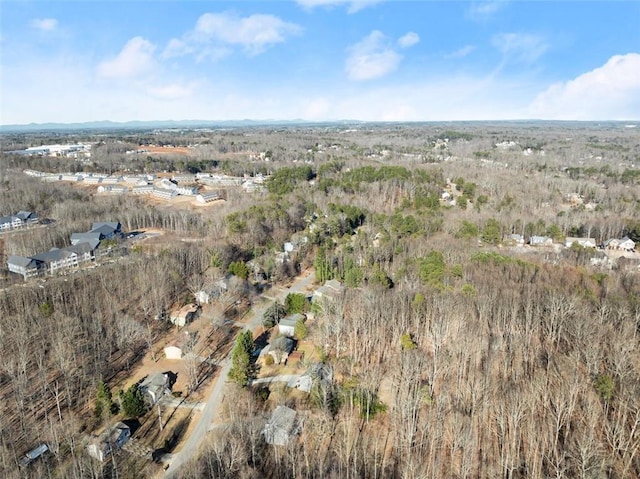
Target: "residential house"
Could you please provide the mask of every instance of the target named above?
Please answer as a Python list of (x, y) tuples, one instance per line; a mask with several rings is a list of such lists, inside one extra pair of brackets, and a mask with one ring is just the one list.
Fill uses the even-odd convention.
[(137, 195), (152, 194), (155, 188), (151, 185), (146, 184), (144, 185), (133, 186), (132, 190), (132, 194)]
[(262, 434), (268, 444), (282, 446), (287, 445), (292, 438), (300, 432), (300, 424), (297, 420), (297, 415), (296, 411), (288, 407), (280, 405), (273, 412), (270, 419), (262, 430)]
[(175, 381), (175, 374), (168, 372), (163, 373), (158, 373), (149, 375), (140, 383), (139, 387), (144, 397), (146, 403), (150, 406), (154, 405), (165, 395), (171, 395), (171, 389)]
[(198, 304), (208, 304), (219, 298), (222, 293), (227, 290), (228, 286), (227, 284), (221, 285), (219, 281), (213, 284), (205, 286), (194, 294), (195, 299)]
[(129, 192), (129, 188), (126, 186), (114, 185), (106, 186), (102, 185), (98, 187), (97, 191), (98, 193), (115, 194), (124, 194)]
[(109, 240), (119, 236), (122, 234), (121, 224), (118, 222), (94, 222), (89, 233), (99, 233), (101, 236), (100, 240), (105, 239)]
[(97, 245), (105, 237), (99, 232), (88, 232), (84, 233), (72, 233), (70, 239), (72, 246), (80, 243), (87, 242)]
[(65, 249), (53, 248), (50, 251), (38, 254), (31, 257), (32, 259), (41, 264), (41, 269), (46, 272), (53, 275), (60, 269), (69, 269), (78, 266), (78, 255), (73, 251), (69, 251)]
[(28, 211), (20, 211), (14, 215), (21, 219), (23, 224), (36, 223), (38, 222), (38, 217), (34, 212)]
[(532, 246), (552, 246), (553, 242), (552, 238), (545, 236), (531, 236), (529, 240), (529, 244)]
[(565, 237), (565, 247), (569, 248), (575, 243), (585, 248), (596, 248), (596, 243), (595, 239), (591, 238), (583, 237), (582, 238), (578, 237)]
[(274, 360), (274, 364), (286, 364), (287, 360), (289, 356), (292, 352), (294, 347), (294, 342), (291, 338), (284, 336), (280, 336), (271, 341), (267, 354), (271, 356)]
[(171, 190), (175, 190), (178, 188), (177, 184), (166, 178), (162, 178), (160, 181), (160, 186), (165, 189)]
[(13, 229), (18, 228), (22, 225), (22, 220), (16, 216), (12, 215), (10, 216), (0, 217), (0, 231), (4, 231)]
[(196, 187), (184, 186), (178, 186), (175, 190), (178, 195), (189, 196), (195, 196), (198, 194), (198, 190)]
[(197, 304), (187, 304), (177, 311), (174, 311), (170, 316), (170, 322), (178, 326), (179, 327), (183, 327), (190, 322), (196, 319), (200, 309)]
[(53, 248), (47, 252), (37, 254), (30, 257), (10, 256), (7, 262), (9, 271), (22, 275), (25, 280), (30, 277), (36, 276), (40, 271), (54, 275), (59, 270), (77, 267), (81, 264), (95, 259), (95, 249), (97, 245), (95, 241), (85, 239), (69, 246), (62, 248)]
[(603, 242), (602, 247), (607, 250), (629, 251), (633, 251), (635, 248), (635, 242), (626, 236), (620, 239), (612, 238), (614, 239), (609, 239)]
[(200, 203), (205, 204), (220, 199), (220, 195), (217, 193), (212, 193), (214, 192), (210, 193), (203, 193), (199, 194), (196, 196), (196, 200)]
[(39, 220), (35, 213), (27, 211), (20, 211), (13, 215), (5, 216), (0, 218), (0, 231), (12, 230), (13, 229), (20, 228), (29, 224), (35, 223)]
[(67, 181), (78, 182), (83, 180), (83, 176), (82, 175), (70, 174), (62, 174), (60, 178), (61, 181)]
[(320, 300), (328, 299), (334, 301), (340, 299), (344, 293), (345, 289), (343, 284), (336, 279), (326, 281), (324, 285), (319, 288), (313, 293), (312, 300), (314, 302)]
[(87, 447), (87, 451), (89, 455), (102, 462), (103, 462), (115, 451), (121, 449), (129, 441), (131, 434), (130, 428), (122, 422), (118, 422), (107, 429), (97, 438), (90, 443)]
[(119, 183), (124, 179), (121, 177), (117, 177), (109, 176), (103, 178), (101, 183), (104, 184), (109, 184), (113, 185), (114, 184)]
[(39, 271), (39, 263), (32, 258), (19, 256), (9, 256), (7, 261), (8, 271), (16, 273), (22, 275), (25, 280), (30, 277), (36, 276)]
[(197, 180), (197, 176), (193, 174), (183, 174), (181, 175), (173, 175), (172, 180), (173, 182), (180, 183), (193, 183)]
[(62, 177), (62, 175), (56, 174), (48, 174), (45, 176), (41, 177), (41, 180), (47, 182), (54, 182), (61, 181)]
[(293, 337), (295, 333), (295, 324), (300, 320), (304, 321), (305, 317), (303, 314), (297, 313), (281, 319), (278, 325), (278, 329), (279, 333), (285, 336), (289, 337)]
[(160, 188), (154, 187), (153, 191), (152, 193), (154, 197), (161, 199), (169, 200), (176, 196), (177, 194), (175, 190), (174, 189), (170, 189)]
[(632, 240), (627, 236), (626, 236), (621, 239), (620, 240), (618, 245), (619, 249), (626, 251), (632, 252), (635, 248), (635, 242)]

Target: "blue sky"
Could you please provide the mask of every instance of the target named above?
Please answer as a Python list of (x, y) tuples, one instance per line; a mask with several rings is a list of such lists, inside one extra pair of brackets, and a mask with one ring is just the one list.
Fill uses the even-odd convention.
[(200, 119), (204, 120), (271, 119), (409, 121), (524, 119), (609, 120), (640, 120), (640, 1), (391, 1), (359, 0), (235, 1), (57, 1), (0, 0), (0, 124), (56, 122)]

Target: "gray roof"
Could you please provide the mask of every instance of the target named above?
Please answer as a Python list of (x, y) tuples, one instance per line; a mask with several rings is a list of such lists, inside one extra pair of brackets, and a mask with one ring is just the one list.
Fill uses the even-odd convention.
[(40, 261), (45, 263), (49, 263), (54, 261), (58, 261), (69, 256), (70, 252), (65, 251), (64, 249), (52, 248), (50, 251), (31, 256), (31, 258), (37, 261)]
[(9, 223), (13, 222), (16, 217), (17, 216), (11, 215), (9, 216), (0, 217), (0, 224)]
[(7, 262), (8, 264), (12, 264), (21, 267), (25, 267), (23, 268), (29, 267), (33, 262), (33, 266), (35, 266), (35, 262), (32, 258), (19, 256), (13, 256), (13, 255), (8, 257), (8, 261)]
[(80, 255), (94, 250), (88, 242), (82, 242), (77, 244), (60, 249), (54, 248), (47, 252), (34, 255), (31, 258), (37, 261), (48, 263), (66, 258), (73, 254)]
[(29, 219), (36, 219), (37, 215), (33, 212), (27, 211), (19, 211), (16, 215), (14, 215), (25, 221)]
[(97, 229), (105, 225), (109, 227), (114, 231), (117, 231), (121, 228), (121, 224), (118, 222), (94, 222), (91, 229), (92, 231)]
[(93, 248), (90, 242), (86, 241), (78, 243), (79, 244), (69, 246), (63, 249), (70, 252), (74, 252), (77, 254), (81, 254), (88, 253), (94, 250), (96, 248)]
[(100, 240), (101, 233), (99, 232), (87, 232), (83, 233), (72, 233), (71, 238), (70, 238), (72, 242), (77, 242), (93, 240)]
[(269, 351), (276, 351), (274, 350), (282, 351), (288, 354), (293, 350), (294, 342), (293, 340), (285, 336), (279, 336), (271, 342)]
[(303, 320), (304, 322), (305, 316), (299, 313), (297, 313), (290, 316), (288, 316), (280, 320), (279, 325), (283, 326), (287, 326), (294, 327), (298, 320)]
[(114, 234), (117, 230), (117, 228), (113, 228), (112, 226), (105, 224), (104, 224), (97, 227), (91, 228), (93, 229), (87, 233), (99, 234), (103, 236), (108, 236)]
[(288, 443), (291, 437), (295, 433), (296, 411), (285, 406), (278, 406), (273, 412), (271, 418), (264, 428), (262, 432), (265, 438), (265, 441), (269, 444), (285, 446)]

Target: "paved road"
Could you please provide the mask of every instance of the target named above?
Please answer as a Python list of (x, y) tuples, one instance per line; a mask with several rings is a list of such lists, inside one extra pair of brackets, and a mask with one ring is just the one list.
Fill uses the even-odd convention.
[[(218, 377), (199, 419), (191, 434), (184, 444), (181, 450), (171, 456), (171, 463), (165, 474), (165, 478), (174, 478), (181, 467), (194, 456), (205, 437), (218, 411), (223, 399), (227, 381), (226, 381), (231, 365), (231, 352), (228, 357), (222, 362)], [(308, 270), (294, 281), (291, 287), (280, 292), (276, 297), (282, 302), (288, 293), (301, 292), (313, 283), (314, 275), (313, 270)], [(260, 325), (264, 313), (270, 302), (253, 310), (251, 319), (243, 328), (253, 330)]]

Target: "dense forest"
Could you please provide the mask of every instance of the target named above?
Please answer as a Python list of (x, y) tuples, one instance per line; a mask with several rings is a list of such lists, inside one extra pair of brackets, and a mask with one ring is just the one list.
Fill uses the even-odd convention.
[[(173, 477), (192, 478), (486, 478), (639, 478), (640, 474), (640, 253), (603, 250), (600, 245), (612, 238), (640, 239), (640, 132), (620, 124), (461, 124), (367, 125), (199, 130), (6, 134), (2, 142), (6, 151), (49, 143), (91, 142), (91, 158), (27, 156), (4, 152), (0, 161), (0, 217), (29, 209), (48, 221), (36, 227), (0, 235), (0, 342), (5, 357), (0, 367), (0, 472), (3, 477), (161, 477), (164, 471), (121, 453), (103, 465), (84, 453), (86, 435), (124, 413), (96, 414), (96, 392), (103, 383), (115, 388), (173, 327), (156, 317), (176, 304), (186, 304), (198, 288), (224, 277), (235, 277), (233, 296), (257, 305), (261, 294), (312, 268), (316, 287), (333, 278), (347, 287), (340, 299), (312, 305), (305, 333), (318, 361), (333, 372), (328, 379), (316, 379), (309, 394), (295, 394), (283, 387), (260, 388), (242, 384), (227, 387), (220, 427), (209, 433), (196, 456)], [(247, 193), (235, 187), (223, 187), (226, 202), (202, 209), (129, 195), (105, 196), (86, 186), (63, 182), (46, 182), (22, 174), (26, 168), (46, 172), (142, 173), (183, 172), (265, 177), (265, 192)], [(93, 221), (119, 221), (126, 232), (162, 230), (163, 240), (145, 248), (122, 238), (94, 268), (58, 277), (26, 281), (4, 269), (9, 255), (27, 256), (68, 244), (70, 233), (87, 230)], [(273, 409), (281, 404), (294, 408), (302, 420), (299, 435), (283, 447), (265, 443), (262, 431)], [(45, 442), (51, 454), (24, 467), (19, 460), (32, 446)], [(188, 147), (188, 153), (126, 153), (149, 144)], [(550, 238), (551, 246), (515, 245), (512, 236)], [(565, 244), (566, 237), (592, 237), (598, 248)], [(286, 242), (297, 244), (285, 262), (280, 259)], [(153, 410), (139, 421), (155, 421)]]

